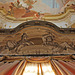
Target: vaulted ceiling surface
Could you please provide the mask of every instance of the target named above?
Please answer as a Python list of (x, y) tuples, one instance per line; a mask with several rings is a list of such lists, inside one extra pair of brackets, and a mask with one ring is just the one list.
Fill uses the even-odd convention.
[[(49, 21), (56, 24), (58, 27), (66, 28), (71, 27), (71, 25), (75, 22), (72, 16), (75, 16), (74, 11), (74, 7), (75, 1), (73, 0), (0, 0), (0, 13), (1, 11), (0, 16), (0, 28), (6, 28), (4, 29), (10, 28), (8, 29), (13, 28), (14, 28), (20, 24), (26, 21), (31, 20), (44, 20)], [(65, 7), (69, 7), (73, 9), (72, 10), (68, 9), (70, 10), (64, 10), (67, 8)], [(68, 5), (72, 5), (73, 3), (73, 6), (66, 6)], [(69, 19), (66, 19), (67, 18)]]

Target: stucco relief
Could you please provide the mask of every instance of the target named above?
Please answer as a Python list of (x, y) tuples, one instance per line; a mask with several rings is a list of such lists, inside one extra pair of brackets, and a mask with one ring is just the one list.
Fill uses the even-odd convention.
[(65, 41), (65, 42), (60, 43), (56, 42), (55, 41), (56, 36), (52, 33), (50, 32), (47, 33), (49, 34), (42, 35), (42, 37), (43, 43), (39, 45), (35, 45), (34, 42), (30, 41), (26, 38), (28, 38), (28, 35), (25, 33), (24, 32), (20, 38), (20, 40), (16, 42), (17, 41), (11, 40), (13, 41), (9, 40), (6, 42), (6, 45), (0, 47), (1, 51), (0, 49), (0, 54), (7, 54), (11, 55), (18, 54), (65, 54), (63, 53), (67, 54), (71, 54), (75, 53), (75, 43), (73, 42), (69, 43)]

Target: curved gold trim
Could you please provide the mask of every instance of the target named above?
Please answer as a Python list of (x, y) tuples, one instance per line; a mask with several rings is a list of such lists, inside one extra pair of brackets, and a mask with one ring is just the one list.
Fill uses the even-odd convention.
[(42, 61), (42, 58), (38, 60), (39, 56), (38, 58), (35, 59), (37, 60), (33, 60), (28, 58), (25, 59), (29, 62), (36, 63), (44, 63), (49, 62), (50, 58), (44, 58)]
[[(52, 20), (57, 20), (58, 19), (59, 20), (64, 18), (70, 14), (68, 13), (75, 13), (75, 10), (72, 8), (67, 8), (65, 12), (61, 14), (53, 15), (46, 15), (44, 18), (43, 16), (41, 20), (49, 20), (47, 21)], [(6, 12), (2, 9), (0, 9), (0, 13), (6, 17), (8, 19), (16, 21), (24, 21), (33, 20), (34, 17), (19, 18), (17, 19), (14, 17), (6, 14)]]

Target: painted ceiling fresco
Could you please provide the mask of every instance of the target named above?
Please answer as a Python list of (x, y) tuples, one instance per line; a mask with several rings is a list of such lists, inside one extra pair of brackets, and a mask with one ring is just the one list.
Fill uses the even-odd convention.
[[(11, 15), (15, 17), (15, 18), (19, 18), (30, 17), (36, 16), (37, 17), (46, 15), (50, 15), (59, 14), (61, 12), (60, 9), (60, 2), (59, 2), (56, 0), (0, 0), (0, 8), (3, 8), (8, 15)], [(63, 6), (63, 2), (62, 4), (61, 2), (62, 6), (61, 9)]]
[(55, 1), (57, 0), (16, 0), (18, 1), (14, 0), (0, 0), (0, 8), (4, 8), (5, 12), (10, 15), (15, 16), (13, 17), (18, 18), (31, 17), (35, 16), (39, 17), (40, 15), (43, 16), (48, 14), (52, 15), (50, 14), (58, 14), (59, 13), (58, 9), (59, 11), (59, 4)]
[[(37, 20), (35, 19), (41, 20), (41, 18), (46, 16), (49, 15), (55, 15), (60, 14), (66, 11), (64, 11), (64, 10), (67, 5), (70, 4), (74, 5), (75, 3), (75, 1), (73, 0), (0, 0), (0, 8), (1, 12), (5, 13), (5, 16), (7, 16), (12, 17), (16, 19), (22, 18), (23, 19), (24, 18), (33, 17), (33, 20)], [(6, 28), (11, 28), (12, 27), (13, 28), (22, 23), (24, 22), (20, 22), (16, 23), (18, 22), (14, 23), (16, 22), (3, 21), (6, 20), (1, 18), (3, 17), (5, 17), (3, 16), (1, 17), (0, 18), (0, 27), (2, 27), (2, 26)], [(59, 26), (59, 25), (63, 23), (63, 24), (62, 28), (63, 26), (65, 29), (66, 26), (64, 24), (69, 24), (67, 23), (62, 21), (62, 23), (58, 23), (60, 24), (57, 23), (53, 22), (57, 25), (58, 24), (58, 26), (60, 27), (62, 26)], [(72, 19), (74, 19), (73, 17)]]

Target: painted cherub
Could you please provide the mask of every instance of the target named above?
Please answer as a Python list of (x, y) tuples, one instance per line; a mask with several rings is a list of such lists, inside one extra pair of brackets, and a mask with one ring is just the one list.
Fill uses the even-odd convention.
[(28, 6), (27, 10), (28, 9), (30, 9), (34, 7), (32, 5), (38, 1), (30, 0), (23, 0), (25, 4), (26, 3)]

